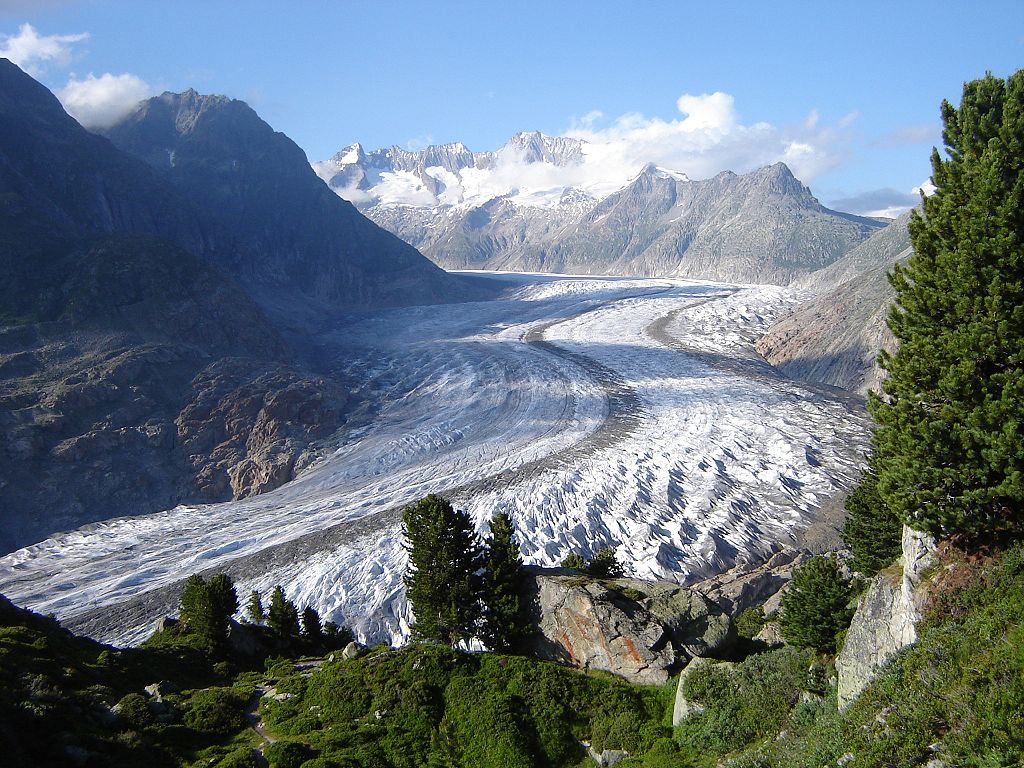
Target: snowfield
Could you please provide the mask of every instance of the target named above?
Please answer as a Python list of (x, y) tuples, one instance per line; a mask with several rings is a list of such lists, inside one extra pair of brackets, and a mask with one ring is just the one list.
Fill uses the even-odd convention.
[(378, 407), (369, 426), (338, 434), (312, 466), (287, 486), (259, 497), (216, 505), (184, 506), (144, 517), (116, 519), (68, 532), (0, 558), (0, 593), (107, 642), (136, 643), (148, 635), (155, 619), (173, 610), (181, 581), (192, 573), (227, 570), (237, 579), (239, 596), (280, 583), (300, 607), (310, 603), (325, 618), (350, 625), (362, 640), (400, 642), (408, 635), (410, 618), (402, 587), (405, 558), (400, 535), (400, 506), (431, 492), (446, 493), (473, 516), (482, 531), (495, 511), (512, 514), (527, 562), (555, 565), (570, 552), (615, 545), (630, 574), (686, 582), (764, 557), (793, 542), (825, 503), (855, 480), (868, 440), (867, 418), (859, 401), (780, 378), (752, 349), (757, 335), (794, 301), (794, 293), (772, 286), (733, 286), (666, 279), (585, 278), (551, 275), (494, 275), (510, 284), (505, 300), (385, 311), (335, 328), (322, 340), (325, 348), (338, 350), (338, 363), (365, 382)]

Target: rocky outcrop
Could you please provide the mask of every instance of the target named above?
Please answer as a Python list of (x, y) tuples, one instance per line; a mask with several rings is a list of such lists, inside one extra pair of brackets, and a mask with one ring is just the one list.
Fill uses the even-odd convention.
[(915, 642), (917, 638), (916, 627), (927, 592), (926, 570), (935, 562), (935, 539), (929, 535), (904, 526), (902, 537), (902, 555), (898, 566), (878, 574), (860, 600), (841, 652), (835, 661), (838, 677), (838, 702), (841, 709), (847, 707), (872, 680), (882, 665), (901, 649)]
[[(689, 717), (704, 711), (704, 706), (700, 702), (688, 699), (685, 692), (686, 679), (696, 671), (714, 662), (708, 659), (698, 657), (692, 659), (683, 670), (679, 677), (673, 711), (673, 717), (672, 721), (673, 727), (677, 726)], [(734, 670), (736, 665), (730, 662), (715, 662), (715, 668), (724, 672), (730, 673)]]
[[(729, 613), (735, 615), (748, 608), (765, 604), (775, 596), (792, 577), (793, 572), (809, 558), (808, 552), (792, 549), (785, 549), (774, 554), (762, 564), (755, 566), (744, 565), (690, 585), (706, 597), (716, 603)], [(769, 614), (777, 605), (765, 606), (765, 612)]]
[(293, 478), (297, 462), (311, 441), (329, 434), (339, 427), (347, 399), (345, 390), (336, 382), (282, 366), (267, 366), (240, 359), (224, 359), (205, 368), (192, 382), (192, 396), (175, 420), (180, 445), (193, 466), (196, 491), (210, 500), (237, 499), (272, 490)]
[(883, 374), (876, 361), (880, 350), (895, 351), (895, 341), (885, 322), (895, 294), (886, 277), (894, 265), (910, 256), (911, 250), (907, 226), (910, 216), (909, 212), (876, 233), (831, 265), (795, 281), (795, 285), (815, 293), (769, 329), (757, 343), (757, 350), (767, 361), (790, 377), (835, 386), (861, 394), (880, 389)]
[(735, 640), (735, 631), (728, 615), (712, 602), (697, 592), (669, 582), (650, 582), (632, 579), (596, 580), (570, 571), (530, 569), (529, 589), (532, 595), (537, 631), (527, 650), (540, 658), (564, 662), (585, 668), (611, 672), (635, 683), (657, 685), (667, 681), (673, 671), (694, 656), (713, 656), (728, 649)]

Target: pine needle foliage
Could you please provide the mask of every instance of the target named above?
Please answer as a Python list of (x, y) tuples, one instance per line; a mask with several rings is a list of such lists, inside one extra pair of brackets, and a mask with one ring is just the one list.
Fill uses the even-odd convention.
[(940, 536), (1021, 527), (1024, 504), (1024, 73), (1022, 69), (1005, 80), (990, 75), (965, 84), (959, 109), (943, 102), (945, 158), (935, 149), (931, 158), (936, 194), (923, 200), (923, 216), (914, 214), (909, 225), (914, 255), (890, 275), (897, 299), (887, 321), (900, 345), (895, 355), (882, 354), (879, 361), (889, 374), (882, 396), (874, 395), (868, 407), (878, 423), (874, 439), (879, 493), (884, 501), (904, 522)]
[(482, 580), (479, 574), (484, 564), (482, 550), (472, 522), (466, 513), (457, 510), (443, 497), (432, 494), (403, 509), (403, 523), (409, 562), (405, 580), (407, 594), (415, 619), (413, 634), (417, 639), (454, 645), (478, 635), (481, 615)]
[(853, 612), (847, 607), (852, 595), (851, 586), (845, 581), (835, 561), (828, 557), (814, 556), (795, 571), (787, 592), (783, 595), (779, 623), (784, 638), (792, 645), (802, 648), (810, 648), (827, 653), (835, 653), (839, 634), (848, 628)]
[(267, 625), (283, 639), (296, 639), (300, 637), (299, 614), (294, 603), (286, 599), (283, 588), (279, 585), (272, 590), (267, 616)]
[(189, 633), (194, 634), (210, 645), (219, 646), (226, 642), (229, 622), (232, 616), (238, 609), (237, 595), (231, 578), (225, 574), (216, 574), (206, 581), (197, 573), (187, 579), (180, 598), (180, 616)]
[(865, 472), (859, 484), (846, 499), (845, 508), (847, 513), (842, 534), (844, 542), (851, 548), (853, 556), (851, 563), (853, 569), (865, 575), (871, 575), (892, 563), (900, 555), (902, 526), (899, 519), (882, 498), (878, 490), (878, 476), (870, 466)]
[(484, 606), (484, 623), (483, 638), (488, 647), (497, 651), (516, 650), (529, 629), (529, 621), (524, 617), (523, 592), (523, 564), (512, 520), (506, 512), (498, 512), (491, 521), (490, 534), (485, 543)]

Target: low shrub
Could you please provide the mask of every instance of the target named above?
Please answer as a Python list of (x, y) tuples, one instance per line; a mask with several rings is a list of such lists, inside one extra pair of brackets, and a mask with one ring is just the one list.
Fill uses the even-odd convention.
[(245, 727), (244, 711), (247, 700), (230, 688), (210, 688), (194, 692), (188, 701), (184, 717), (185, 724), (199, 732), (220, 736), (230, 736)]

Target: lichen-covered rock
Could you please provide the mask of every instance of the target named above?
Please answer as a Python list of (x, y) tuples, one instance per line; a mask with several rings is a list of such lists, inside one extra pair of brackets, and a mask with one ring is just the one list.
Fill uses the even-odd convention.
[(562, 570), (529, 569), (537, 632), (530, 642), (530, 651), (541, 658), (565, 662), (585, 668), (604, 670), (641, 684), (663, 684), (672, 671), (694, 656), (712, 656), (728, 648), (736, 638), (731, 619), (718, 606), (695, 591), (667, 582), (650, 582), (631, 579), (595, 580)]
[(935, 540), (931, 536), (904, 526), (902, 538), (902, 555), (899, 570), (885, 571), (875, 576), (868, 590), (860, 599), (842, 650), (836, 661), (838, 677), (838, 702), (841, 709), (847, 707), (872, 680), (881, 666), (898, 651), (916, 641), (916, 625), (926, 593), (925, 572), (935, 561)]
[[(715, 662), (706, 658), (695, 657), (687, 665), (680, 674), (678, 682), (673, 711), (673, 727), (677, 726), (689, 717), (704, 711), (704, 705), (697, 701), (689, 700), (686, 696), (684, 688), (686, 680), (693, 672)], [(715, 667), (726, 672), (731, 672), (736, 669), (736, 664), (731, 662), (716, 662)]]

